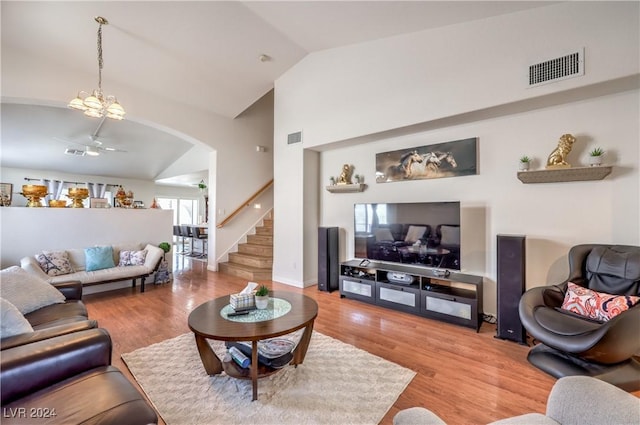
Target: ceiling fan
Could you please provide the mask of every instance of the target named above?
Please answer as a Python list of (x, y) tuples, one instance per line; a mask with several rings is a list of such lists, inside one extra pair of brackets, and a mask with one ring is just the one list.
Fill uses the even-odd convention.
[(65, 154), (79, 156), (97, 156), (102, 153), (115, 152), (125, 152), (127, 151), (106, 145), (102, 141), (98, 139), (98, 134), (105, 120), (105, 116), (101, 121), (96, 129), (92, 134), (88, 136), (88, 141), (84, 143), (80, 141), (75, 141), (67, 139), (54, 137), (53, 139), (59, 142), (80, 146), (84, 149), (79, 149), (68, 147), (65, 150)]

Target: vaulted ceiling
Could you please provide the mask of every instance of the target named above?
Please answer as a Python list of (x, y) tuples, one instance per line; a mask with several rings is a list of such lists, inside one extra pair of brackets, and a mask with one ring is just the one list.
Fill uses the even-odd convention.
[[(87, 174), (147, 179), (154, 179), (178, 157), (193, 148), (193, 144), (180, 136), (134, 120), (119, 122), (91, 120), (63, 106), (81, 89), (89, 91), (97, 87), (96, 30), (95, 16), (103, 16), (110, 21), (103, 29), (103, 90), (109, 94), (109, 86), (128, 87), (230, 119), (234, 118), (272, 89), (275, 80), (309, 53), (327, 49), (544, 6), (556, 2), (452, 1), (255, 1), (176, 1), (40, 2), (3, 0), (1, 4), (2, 66), (2, 145), (0, 165), (7, 167), (53, 170)], [(52, 70), (51, 83), (65, 88), (69, 96), (55, 105), (47, 104), (19, 92), (5, 81), (19, 81), (28, 86), (31, 72), (15, 65), (34, 62)], [(86, 145), (101, 147), (107, 146), (125, 152), (111, 151), (97, 157), (74, 157), (63, 153), (68, 148), (86, 149)], [(131, 117), (144, 112), (127, 109), (127, 93), (115, 93)], [(74, 75), (87, 75), (87, 81), (68, 78), (64, 70)], [(160, 139), (168, 149), (152, 149)]]

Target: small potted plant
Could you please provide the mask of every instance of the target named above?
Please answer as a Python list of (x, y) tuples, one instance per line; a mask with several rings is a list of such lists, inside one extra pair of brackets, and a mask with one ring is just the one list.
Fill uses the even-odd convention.
[(532, 159), (527, 156), (525, 155), (526, 156), (522, 156), (519, 161), (519, 170), (522, 171), (528, 171), (530, 167), (531, 160)]
[(602, 158), (604, 154), (604, 150), (599, 147), (595, 148), (589, 152), (589, 164), (592, 166), (598, 166), (602, 164)]
[(266, 285), (261, 285), (257, 290), (255, 294), (255, 300), (256, 308), (261, 309), (265, 309), (268, 307), (269, 297), (269, 290)]
[(164, 258), (166, 253), (168, 253), (171, 249), (171, 245), (167, 242), (163, 242), (158, 245), (159, 249), (160, 248), (164, 251), (163, 258)]

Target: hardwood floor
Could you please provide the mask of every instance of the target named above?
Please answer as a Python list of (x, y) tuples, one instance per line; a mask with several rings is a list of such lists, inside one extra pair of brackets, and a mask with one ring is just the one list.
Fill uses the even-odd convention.
[[(315, 287), (301, 289), (277, 283), (267, 282), (273, 289), (301, 292), (315, 299), (319, 305), (319, 313), (313, 329), (416, 371), (417, 375), (384, 418), (381, 424), (391, 424), (393, 416), (401, 409), (416, 406), (423, 406), (433, 411), (450, 424), (485, 424), (499, 419), (530, 412), (544, 413), (548, 394), (555, 380), (532, 366), (526, 360), (528, 347), (495, 338), (495, 326), (484, 322), (478, 334), (474, 330), (386, 309), (347, 299), (341, 299), (337, 291), (331, 293), (321, 292)], [(129, 288), (84, 296), (90, 316), (110, 332), (113, 340), (113, 364), (119, 368), (134, 382), (120, 356), (124, 353), (188, 332), (187, 317), (191, 310), (209, 299), (240, 291), (247, 283), (243, 279), (207, 271), (205, 263), (176, 257), (173, 283), (160, 286), (149, 284), (145, 293)]]

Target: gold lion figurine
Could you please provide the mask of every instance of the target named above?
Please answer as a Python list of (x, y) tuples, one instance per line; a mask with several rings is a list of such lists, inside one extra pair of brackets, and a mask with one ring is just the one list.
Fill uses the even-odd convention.
[(342, 171), (338, 179), (337, 184), (341, 185), (344, 184), (352, 184), (351, 176), (352, 172), (352, 166), (348, 164), (344, 164), (342, 170)]
[(573, 135), (569, 134), (565, 134), (560, 137), (557, 147), (551, 152), (548, 158), (546, 168), (567, 168), (572, 166), (566, 161), (566, 159), (571, 150), (573, 145), (576, 141), (576, 139)]

